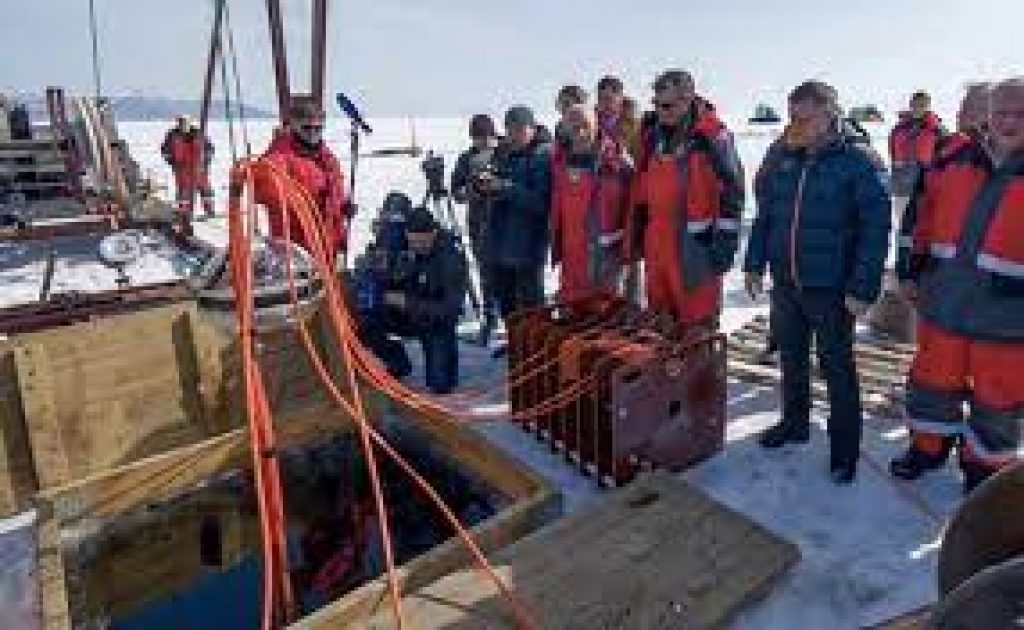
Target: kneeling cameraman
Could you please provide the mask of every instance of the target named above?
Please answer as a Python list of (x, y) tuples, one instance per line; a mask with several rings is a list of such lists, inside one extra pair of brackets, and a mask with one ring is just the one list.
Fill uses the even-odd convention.
[(456, 330), (466, 292), (466, 276), (465, 259), (453, 235), (440, 227), (427, 208), (420, 207), (410, 210), (404, 221), (407, 249), (402, 256), (391, 256), (390, 268), (384, 276), (389, 279), (379, 290), (379, 303), (373, 308), (360, 307), (360, 331), (363, 342), (379, 356), (394, 377), (403, 378), (411, 372), (411, 365), (402, 342), (390, 336), (417, 339), (422, 346), (425, 360), (425, 379), (428, 388), (435, 394), (447, 394), (456, 386), (458, 378), (458, 352)]

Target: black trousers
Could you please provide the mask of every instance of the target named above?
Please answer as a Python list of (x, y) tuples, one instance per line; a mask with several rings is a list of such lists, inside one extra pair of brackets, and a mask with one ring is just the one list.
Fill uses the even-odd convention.
[(509, 316), (516, 311), (541, 305), (543, 301), (543, 265), (523, 267), (494, 264), (489, 267), (491, 278), (490, 284), (496, 300), (502, 318), (507, 320)]
[(779, 349), (782, 374), (783, 422), (799, 427), (808, 426), (811, 402), (810, 389), (810, 344), (813, 337), (827, 386), (830, 409), (828, 424), (832, 462), (855, 462), (859, 454), (862, 432), (862, 414), (859, 388), (853, 352), (854, 334), (854, 318), (845, 307), (843, 294), (835, 291), (810, 289), (800, 290), (790, 284), (773, 287), (771, 304), (772, 324)]
[(412, 366), (402, 341), (396, 340), (393, 336), (414, 339), (420, 343), (423, 350), (425, 366), (425, 381), (429, 390), (436, 394), (449, 394), (458, 384), (458, 346), (456, 322), (433, 324), (426, 324), (414, 321), (399, 311), (385, 308), (384, 312), (360, 318), (360, 338), (384, 363), (391, 374), (397, 378), (404, 378), (412, 372)]

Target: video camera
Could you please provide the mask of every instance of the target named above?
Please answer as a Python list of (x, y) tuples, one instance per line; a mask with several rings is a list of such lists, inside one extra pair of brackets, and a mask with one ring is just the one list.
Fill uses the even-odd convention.
[(427, 155), (421, 163), (421, 169), (427, 181), (427, 193), (428, 197), (432, 197), (439, 198), (444, 196), (447, 192), (445, 185), (445, 165), (443, 156), (437, 154), (432, 151), (428, 151)]
[(415, 257), (408, 247), (405, 231), (405, 221), (413, 205), (405, 194), (394, 192), (388, 194), (373, 227), (373, 239), (361, 256), (356, 259), (353, 276), (357, 308), (364, 315), (378, 313), (382, 307), (383, 293), (390, 291), (402, 291), (410, 287), (415, 270)]
[(469, 180), (474, 192), (481, 196), (491, 195), (495, 192), (487, 183), (502, 179), (501, 176), (495, 166), (490, 162), (484, 162), (475, 167), (470, 174)]
[(378, 248), (371, 244), (363, 255), (356, 262), (353, 272), (354, 289), (357, 311), (364, 316), (373, 316), (380, 313), (384, 306), (383, 297), (386, 292), (405, 291), (410, 290), (415, 272), (415, 256), (408, 250), (390, 252)]

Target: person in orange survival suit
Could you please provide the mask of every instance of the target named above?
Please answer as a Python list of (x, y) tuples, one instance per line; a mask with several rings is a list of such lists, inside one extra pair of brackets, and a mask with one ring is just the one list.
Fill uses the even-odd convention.
[(576, 106), (567, 111), (563, 119), (569, 143), (563, 161), (553, 164), (552, 207), (552, 263), (560, 266), (559, 297), (569, 300), (603, 289), (613, 292), (618, 290), (620, 272), (624, 214), (627, 206), (632, 168), (623, 148), (612, 156), (598, 146), (595, 124), (583, 107)]
[(654, 84), (655, 123), (644, 128), (634, 181), (625, 253), (627, 261), (643, 256), (646, 262), (646, 282), (648, 307), (669, 313), (682, 331), (695, 326), (716, 327), (721, 303), (721, 276), (732, 267), (737, 249), (745, 194), (743, 170), (730, 132), (717, 116), (711, 104), (697, 96), (692, 76), (683, 70), (671, 70), (662, 74)]
[[(889, 149), (891, 169), (890, 186), (892, 198), (893, 223), (897, 225), (901, 223), (906, 212), (912, 194), (925, 170), (931, 166), (937, 154), (937, 148), (949, 135), (938, 117), (931, 109), (931, 97), (927, 92), (918, 91), (911, 96), (908, 110), (900, 113), (900, 119), (891, 132), (889, 138)], [(898, 235), (894, 229), (893, 236)]]
[(928, 168), (934, 160), (939, 143), (948, 135), (939, 118), (931, 109), (931, 97), (927, 92), (917, 91), (911, 97), (908, 111), (901, 115), (901, 119), (894, 127), (889, 136), (889, 148), (892, 174), (891, 179), (892, 194), (899, 198), (909, 197), (924, 169)]
[[(283, 133), (276, 134), (264, 156), (275, 163), (305, 190), (318, 208), (328, 241), (327, 245), (332, 255), (347, 251), (348, 224), (355, 214), (355, 205), (346, 199), (343, 174), (339, 161), (323, 140), (325, 114), (313, 97), (297, 96), (292, 99), (288, 126)], [(279, 206), (278, 193), (271, 181), (256, 180), (254, 190), (254, 199), (267, 207), (270, 232), (273, 238), (284, 238), (284, 212)], [(289, 232), (292, 240), (304, 247), (308, 246), (297, 219), (290, 217)]]
[(176, 125), (167, 132), (161, 146), (161, 154), (173, 171), (176, 188), (176, 199), (187, 216), (191, 216), (196, 194), (200, 195), (206, 216), (212, 216), (214, 212), (214, 194), (209, 178), (209, 167), (215, 150), (209, 139), (203, 136), (198, 128), (187, 115), (179, 115), (176, 119)]
[[(963, 103), (960, 119), (961, 132), (944, 147), (934, 169), (927, 174), (903, 232), (905, 247), (898, 267), (906, 294), (915, 299), (919, 312), (918, 347), (908, 381), (907, 410), (912, 430), (912, 443), (905, 454), (891, 463), (891, 473), (905, 479), (913, 479), (944, 464), (954, 443), (960, 441), (960, 464), (967, 493), (999, 468), (1022, 459), (1024, 440), (1024, 273), (1024, 125), (1024, 79), (1002, 82), (989, 95), (982, 86), (971, 91)], [(991, 101), (990, 140), (984, 138), (983, 129)], [(964, 418), (964, 403), (970, 411)]]

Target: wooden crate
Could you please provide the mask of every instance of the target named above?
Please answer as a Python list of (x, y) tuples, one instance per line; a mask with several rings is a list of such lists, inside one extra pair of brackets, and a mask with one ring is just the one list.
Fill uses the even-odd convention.
[[(716, 502), (691, 485), (662, 473), (647, 477), (610, 495), (605, 501), (570, 516), (494, 555), (493, 564), (510, 584), (541, 629), (639, 628), (651, 630), (723, 628), (746, 605), (760, 598), (799, 560), (796, 547)], [(407, 627), (423, 630), (446, 628), (512, 629), (516, 626), (494, 586), (473, 569), (465, 569), (408, 593), (403, 603)], [(379, 603), (378, 614), (363, 626), (358, 619), (335, 618), (336, 626), (305, 624), (300, 627), (362, 627), (380, 629), (396, 627), (385, 602)]]

